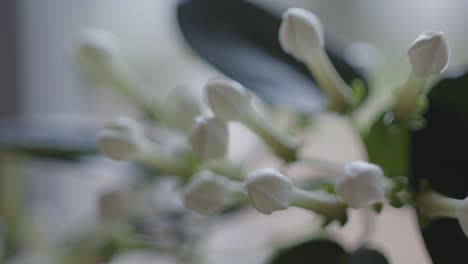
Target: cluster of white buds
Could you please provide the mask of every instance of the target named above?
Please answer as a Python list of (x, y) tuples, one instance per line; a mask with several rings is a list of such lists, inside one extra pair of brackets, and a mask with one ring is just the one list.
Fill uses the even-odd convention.
[(431, 75), (442, 73), (448, 66), (450, 58), (450, 50), (448, 42), (444, 34), (441, 32), (430, 30), (428, 30), (421, 33), (413, 43), (408, 51), (407, 55), (411, 65), (411, 71), (407, 81), (400, 94), (394, 107), (395, 118), (400, 121), (411, 121), (411, 119), (415, 113), (418, 102), (421, 99), (425, 92), (424, 88), (428, 79)]
[(279, 157), (288, 162), (296, 160), (297, 150), (297, 145), (288, 138), (278, 132), (261, 116), (256, 111), (253, 106), (250, 93), (240, 83), (230, 80), (219, 78), (215, 78), (207, 82), (205, 86), (205, 97), (209, 106), (217, 118), (226, 122), (235, 121), (241, 123), (250, 129), (260, 137), (272, 150)]
[(228, 140), (229, 136), (228, 129), (226, 123), (215, 116), (200, 116), (195, 119), (195, 123), (189, 135), (189, 141), (191, 145), (193, 150), (197, 155), (197, 156), (203, 160), (216, 159), (224, 157), (226, 154), (228, 146)]
[(217, 175), (210, 171), (201, 171), (192, 177), (189, 183), (184, 188), (182, 194), (183, 198), (183, 202), (186, 208), (203, 215), (210, 215), (218, 212), (225, 208), (245, 199), (242, 190), (243, 184), (240, 182), (234, 181), (222, 176)]
[(279, 37), (280, 43), (284, 51), (290, 54), (300, 61), (307, 65), (315, 78), (319, 86), (327, 95), (333, 107), (339, 112), (345, 112), (351, 109), (355, 104), (351, 89), (340, 76), (331, 62), (324, 48), (324, 35), (322, 25), (317, 16), (310, 12), (299, 8), (291, 8), (286, 11), (283, 16), (283, 20), (279, 32)]
[(431, 219), (439, 218), (444, 217), (453, 218), (457, 219), (464, 233), (468, 238), (468, 197), (464, 199), (456, 199), (444, 196), (440, 194), (433, 191), (425, 191), (417, 197), (418, 208), (420, 212)]
[(337, 179), (335, 186), (335, 191), (349, 206), (356, 209), (371, 205), (375, 203), (384, 201), (386, 192), (386, 187), (387, 183), (383, 172), (379, 166), (365, 162), (359, 161), (355, 161), (345, 166), (344, 175)]
[(144, 134), (143, 130), (135, 120), (123, 117), (114, 120), (101, 131), (98, 136), (98, 148), (100, 152), (112, 159), (119, 160), (128, 160), (141, 162), (157, 169), (164, 173), (185, 177), (190, 175), (191, 171), (188, 167), (188, 163), (185, 161), (183, 156), (177, 156), (168, 152), (161, 146), (148, 139)]
[(210, 171), (203, 171), (193, 176), (191, 180), (184, 188), (182, 193), (184, 205), (189, 209), (203, 215), (209, 215), (218, 212), (227, 207), (247, 200), (246, 195), (254, 207), (260, 212), (268, 215), (275, 211), (288, 209), (291, 206), (301, 207), (315, 212), (330, 219), (342, 219), (346, 214), (346, 206), (339, 198), (334, 195), (318, 191), (308, 191), (295, 187), (291, 180), (287, 177), (272, 169), (265, 168), (257, 170), (250, 174), (246, 182), (235, 181), (216, 174)]

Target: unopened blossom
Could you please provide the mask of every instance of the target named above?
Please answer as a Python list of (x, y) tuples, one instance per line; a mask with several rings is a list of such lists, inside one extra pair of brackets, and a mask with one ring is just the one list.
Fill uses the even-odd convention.
[(200, 116), (196, 118), (195, 123), (189, 135), (189, 141), (192, 148), (199, 158), (204, 160), (211, 159), (217, 159), (221, 158), (225, 156), (228, 148), (228, 141), (229, 135), (227, 126), (225, 122), (219, 119), (215, 116)]
[(344, 175), (342, 176), (336, 181), (335, 188), (336, 193), (352, 208), (359, 208), (371, 205), (377, 202), (382, 201), (385, 197), (385, 177), (380, 167), (376, 165), (360, 161), (355, 161), (345, 166)]
[(445, 70), (449, 63), (450, 55), (450, 50), (447, 38), (442, 32), (431, 30), (426, 30), (420, 34), (410, 47), (407, 54), (411, 65), (411, 72), (398, 97), (393, 110), (395, 117), (398, 121), (406, 122), (411, 121), (415, 116), (417, 110), (417, 106), (420, 101), (425, 99), (425, 93), (427, 93), (426, 85), (429, 78), (435, 74), (439, 74)]
[(410, 47), (407, 54), (413, 70), (415, 74), (421, 77), (433, 74), (439, 74), (447, 68), (450, 57), (450, 50), (448, 42), (443, 32), (431, 30), (426, 30), (420, 34)]
[(314, 14), (301, 8), (289, 8), (283, 15), (283, 20), (279, 30), (279, 38), (282, 49), (300, 61), (306, 62), (310, 60), (309, 56), (313, 56), (315, 49), (321, 49), (324, 45), (324, 37), (323, 28), (320, 19)]
[(208, 81), (205, 86), (205, 97), (213, 113), (219, 118), (225, 121), (242, 121), (249, 118), (251, 114), (252, 108), (251, 95), (240, 83), (230, 80), (222, 78), (215, 78)]
[(220, 78), (216, 78), (207, 82), (205, 86), (205, 97), (213, 113), (220, 119), (226, 122), (232, 121), (236, 121), (241, 123), (258, 135), (273, 151), (278, 156), (288, 162), (296, 160), (297, 146), (294, 142), (284, 135), (280, 134), (263, 116), (259, 115), (252, 105), (251, 94), (240, 83), (230, 80)]
[(291, 206), (303, 208), (314, 212), (331, 219), (342, 219), (346, 214), (346, 206), (334, 195), (329, 194), (317, 191), (308, 191), (295, 187), (290, 178), (273, 169), (267, 168), (263, 168), (255, 171), (249, 175), (245, 186), (245, 190), (253, 206), (260, 212), (268, 215), (275, 211), (283, 210), (287, 209)]
[(164, 120), (172, 127), (178, 128), (183, 131), (189, 131), (193, 125), (193, 121), (196, 117), (202, 113), (201, 104), (193, 94), (188, 85), (184, 84), (180, 84), (170, 90), (162, 106), (162, 110), (164, 113)]
[(100, 132), (98, 136), (98, 148), (101, 153), (115, 160), (129, 160), (135, 158), (141, 150), (144, 138), (143, 131), (137, 122), (132, 119), (121, 117), (123, 118), (118, 118), (113, 121), (103, 129)]
[(275, 211), (282, 210), (289, 208), (291, 202), (291, 198), (293, 194), (293, 184), (291, 179), (272, 169), (266, 168), (257, 170), (248, 176), (248, 179), (245, 188), (245, 190), (253, 206), (259, 211), (265, 214), (270, 214)]
[(95, 29), (84, 31), (76, 41), (74, 49), (74, 58), (76, 63), (89, 75), (96, 79), (108, 78), (116, 64), (118, 64), (119, 50), (118, 45), (118, 41), (115, 36), (108, 32)]
[(213, 214), (232, 204), (242, 196), (242, 185), (239, 183), (228, 179), (222, 176), (217, 175), (210, 171), (202, 171), (192, 177), (189, 183), (185, 186), (182, 194), (183, 198), (183, 202), (186, 207), (187, 208), (203, 215), (208, 215)]
[(306, 10), (298, 8), (290, 8), (284, 13), (279, 32), (279, 40), (282, 47), (285, 52), (290, 54), (298, 60), (306, 64), (313, 75), (318, 85), (327, 95), (333, 107), (339, 112), (345, 112), (351, 109), (355, 104), (350, 88), (338, 73), (328, 57), (324, 47), (324, 35), (322, 25), (320, 21), (316, 15)]

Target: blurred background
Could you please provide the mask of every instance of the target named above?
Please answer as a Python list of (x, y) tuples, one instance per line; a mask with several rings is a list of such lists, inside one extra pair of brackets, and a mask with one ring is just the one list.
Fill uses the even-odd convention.
[[(107, 30), (116, 35), (121, 43), (121, 50), (130, 67), (144, 83), (148, 93), (156, 97), (161, 96), (180, 82), (189, 83), (199, 98), (204, 81), (220, 73), (194, 54), (182, 37), (176, 21), (176, 0), (90, 0), (72, 1), (50, 0), (1, 0), (0, 5), (0, 118), (5, 119), (32, 117), (44, 127), (51, 121), (71, 127), (68, 132), (73, 133), (73, 125), (84, 123), (99, 127), (118, 116), (136, 116), (136, 110), (120, 97), (108, 90), (90, 86), (76, 68), (71, 59), (71, 49), (74, 39), (83, 29), (96, 28)], [(363, 119), (370, 118), (367, 113), (387, 100), (392, 93), (392, 89), (403, 83), (409, 71), (406, 53), (408, 47), (420, 32), (426, 29), (435, 29), (445, 32), (452, 48), (451, 65), (465, 64), (468, 59), (466, 51), (468, 17), (466, 13), (468, 2), (455, 0), (379, 1), (363, 0), (347, 1), (325, 0), (251, 0), (278, 14), (293, 6), (311, 10), (321, 18), (326, 32), (342, 43), (344, 54), (357, 65), (370, 71), (370, 81), (377, 89), (372, 95), (372, 101), (362, 113)], [(83, 231), (92, 229), (103, 193), (126, 186), (130, 164), (115, 162), (102, 157), (92, 157), (85, 163), (74, 163), (44, 159), (27, 160), (27, 166), (21, 166), (22, 182), (11, 185), (16, 178), (0, 181), (1, 194), (22, 192), (21, 201), (3, 201), (3, 207), (14, 207), (15, 203), (26, 211), (29, 230), (21, 229), (24, 237), (34, 233), (27, 251), (18, 252), (7, 263), (48, 263), (46, 249), (55, 243), (63, 242)], [(196, 232), (206, 232), (202, 246), (207, 263), (263, 263), (270, 255), (273, 248), (289, 243), (319, 230), (314, 218), (300, 210), (292, 209), (272, 216), (263, 216), (253, 210), (193, 227)], [(430, 263), (417, 229), (416, 219), (411, 210), (387, 210), (376, 219), (376, 228), (368, 239), (388, 256), (392, 263)], [(347, 127), (332, 117), (324, 117), (311, 142), (311, 152), (329, 159), (342, 162), (363, 158), (362, 150)], [(173, 255), (145, 250), (114, 256), (109, 263), (175, 263)], [(360, 216), (353, 211), (353, 218), (342, 231), (333, 226), (330, 231), (334, 236), (344, 240), (348, 248), (352, 248), (362, 229)], [(2, 154), (1, 178), (19, 168), (11, 165), (25, 160)], [(160, 193), (176, 196), (169, 181)], [(165, 236), (169, 225), (157, 227), (162, 237), (171, 240), (170, 235)], [(237, 138), (244, 135), (243, 129), (238, 129)]]

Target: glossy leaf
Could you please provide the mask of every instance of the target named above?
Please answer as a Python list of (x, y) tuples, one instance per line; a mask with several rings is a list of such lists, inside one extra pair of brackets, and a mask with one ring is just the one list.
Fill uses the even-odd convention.
[(349, 253), (340, 245), (338, 243), (331, 240), (323, 239), (315, 239), (303, 242), (281, 251), (273, 257), (269, 264), (312, 264), (316, 263), (325, 264), (388, 264), (389, 262), (383, 254), (374, 249), (362, 248), (354, 252)]
[(376, 250), (372, 249), (362, 248), (352, 253), (349, 259), (349, 264), (389, 264), (389, 262), (384, 255), (380, 252)]
[(348, 254), (340, 245), (333, 241), (324, 239), (317, 239), (304, 242), (279, 252), (269, 263), (272, 264), (306, 264), (319, 263), (324, 264), (347, 263), (348, 258)]
[[(462, 199), (466, 197), (468, 192), (468, 173), (465, 167), (468, 163), (468, 72), (457, 70), (448, 74), (433, 87), (429, 95), (429, 107), (424, 116), (428, 124), (423, 129), (412, 133), (410, 174), (413, 188), (418, 189), (421, 179), (426, 179), (433, 189), (450, 197)], [(468, 240), (455, 219), (440, 219), (431, 222), (422, 232), (427, 247), (434, 263), (468, 263)]]
[[(267, 101), (278, 105), (290, 107), (303, 113), (312, 113), (325, 107), (326, 99), (322, 93), (317, 87), (306, 67), (292, 58), (281, 49), (278, 38), (278, 31), (281, 21), (280, 16), (269, 12), (247, 1), (237, 0), (187, 0), (180, 3), (178, 9), (178, 20), (183, 35), (191, 47), (204, 59), (229, 77), (238, 81)], [(333, 63), (342, 77), (349, 83), (356, 79), (364, 79), (364, 77), (334, 51), (330, 47), (326, 47)]]
[(97, 153), (96, 145), (97, 133), (97, 128), (91, 126), (78, 123), (68, 122), (56, 122), (28, 119), (21, 119), (19, 120), (6, 120), (0, 124), (0, 151), (18, 152), (24, 154), (39, 157), (43, 157), (63, 159), (75, 159), (81, 156), (95, 154)]
[(368, 154), (368, 158), (370, 162), (381, 166), (385, 174), (390, 177), (407, 176), (407, 172), (409, 159), (408, 154), (410, 132), (408, 130), (405, 126), (390, 124), (390, 121), (386, 122), (384, 114), (374, 122), (369, 131), (363, 136), (363, 138)]

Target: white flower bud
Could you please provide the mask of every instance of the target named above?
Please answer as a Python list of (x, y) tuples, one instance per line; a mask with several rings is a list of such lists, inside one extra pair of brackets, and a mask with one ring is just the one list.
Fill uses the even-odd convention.
[(380, 167), (376, 165), (359, 161), (355, 161), (345, 166), (344, 175), (338, 179), (335, 185), (335, 191), (351, 208), (359, 208), (371, 205), (384, 199), (385, 197), (385, 177)]
[(185, 207), (198, 213), (204, 215), (208, 215), (213, 214), (234, 203), (239, 195), (242, 194), (241, 187), (239, 183), (232, 181), (226, 178), (215, 174), (210, 171), (201, 171), (192, 177), (191, 181), (186, 185), (182, 193), (184, 203)]
[(457, 212), (457, 217), (460, 225), (465, 235), (468, 237), (468, 197), (463, 200), (459, 201), (459, 204)]
[(98, 138), (98, 148), (101, 153), (115, 160), (129, 160), (135, 158), (141, 149), (144, 136), (142, 130), (136, 121), (128, 118), (118, 118), (105, 127), (104, 129), (100, 131)]
[(74, 52), (74, 59), (83, 70), (92, 77), (96, 79), (102, 78), (105, 75), (109, 74), (109, 68), (112, 68), (115, 63), (116, 55), (119, 54), (118, 49), (118, 41), (113, 35), (108, 32), (93, 29), (93, 30), (84, 31), (76, 42)]
[(297, 8), (291, 8), (284, 13), (282, 22), (279, 32), (279, 37), (280, 43), (284, 51), (290, 54), (298, 60), (306, 64), (313, 75), (318, 85), (327, 95), (331, 104), (335, 110), (342, 113), (351, 109), (355, 103), (351, 90), (347, 83), (342, 79), (331, 62), (324, 48), (324, 35), (322, 26), (320, 21), (312, 12)]
[(214, 114), (219, 118), (225, 121), (240, 121), (248, 118), (252, 110), (251, 99), (251, 95), (240, 83), (230, 80), (220, 78), (216, 78), (208, 81), (205, 86), (205, 97)]
[(201, 106), (199, 102), (191, 92), (188, 85), (179, 85), (170, 90), (166, 99), (163, 106), (165, 121), (171, 125), (184, 131), (188, 131), (192, 128), (193, 124), (193, 120), (202, 112)]
[(258, 211), (268, 215), (275, 211), (287, 209), (290, 205), (293, 194), (293, 184), (291, 179), (272, 169), (264, 168), (255, 171), (249, 175), (245, 188), (245, 189), (251, 202)]
[(433, 74), (438, 74), (445, 70), (448, 65), (450, 57), (450, 50), (448, 42), (444, 34), (440, 32), (430, 30), (426, 30), (420, 34), (410, 47), (407, 54), (413, 70), (415, 74), (421, 77)]
[(279, 37), (280, 43), (284, 51), (290, 54), (300, 61), (306, 62), (310, 56), (314, 53), (313, 49), (318, 48), (322, 48), (324, 44), (323, 28), (321, 23), (317, 16), (310, 12), (299, 8), (289, 8), (284, 14), (282, 23), (279, 30)]
[(215, 116), (200, 116), (196, 118), (194, 126), (191, 131), (189, 137), (189, 141), (194, 151), (198, 157), (204, 160), (211, 159), (215, 159), (224, 157), (227, 151), (228, 145), (228, 140), (229, 136), (228, 129), (226, 123), (222, 121)]

